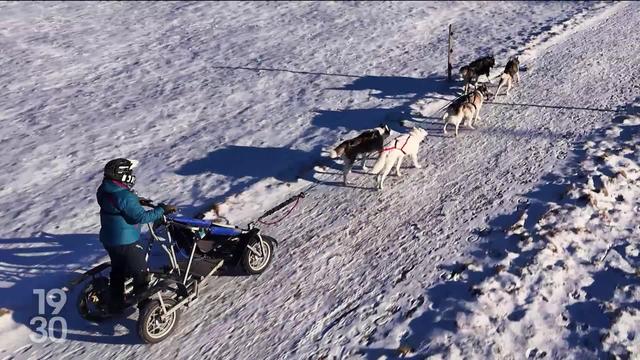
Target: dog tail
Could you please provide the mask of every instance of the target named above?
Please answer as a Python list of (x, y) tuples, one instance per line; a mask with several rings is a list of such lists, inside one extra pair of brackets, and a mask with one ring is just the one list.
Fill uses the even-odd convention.
[(371, 171), (371, 174), (378, 174), (383, 168), (387, 159), (389, 151), (384, 151), (382, 152), (381, 152), (378, 158)]

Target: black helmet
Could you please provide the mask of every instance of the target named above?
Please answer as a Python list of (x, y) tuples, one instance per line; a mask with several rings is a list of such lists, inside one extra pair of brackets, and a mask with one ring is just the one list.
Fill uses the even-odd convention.
[(122, 158), (118, 158), (108, 162), (104, 168), (104, 178), (110, 179), (122, 182), (130, 188), (134, 186), (136, 178), (133, 174), (133, 169), (137, 167), (139, 161)]

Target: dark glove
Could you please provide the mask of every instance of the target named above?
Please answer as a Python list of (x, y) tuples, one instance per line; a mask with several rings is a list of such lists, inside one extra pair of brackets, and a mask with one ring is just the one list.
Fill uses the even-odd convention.
[(177, 211), (177, 210), (176, 206), (162, 203), (157, 206), (160, 207), (164, 210), (165, 215), (166, 214), (169, 214)]
[(152, 200), (144, 198), (139, 198), (139, 201), (142, 206), (152, 206)]

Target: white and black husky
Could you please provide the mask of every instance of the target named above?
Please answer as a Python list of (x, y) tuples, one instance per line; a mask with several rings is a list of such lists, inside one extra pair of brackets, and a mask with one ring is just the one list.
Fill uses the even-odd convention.
[(343, 168), (343, 180), (345, 185), (348, 183), (347, 176), (350, 172), (358, 156), (362, 154), (362, 166), (363, 170), (367, 171), (366, 162), (369, 154), (375, 152), (379, 152), (383, 149), (384, 141), (390, 134), (390, 130), (387, 125), (381, 124), (380, 126), (374, 129), (365, 131), (355, 138), (344, 141), (338, 146), (330, 152), (330, 157), (333, 158), (342, 157), (344, 161)]

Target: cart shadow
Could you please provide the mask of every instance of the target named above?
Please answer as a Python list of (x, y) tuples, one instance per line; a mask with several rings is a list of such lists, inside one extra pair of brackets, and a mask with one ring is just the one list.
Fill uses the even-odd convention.
[[(32, 322), (35, 317), (40, 316), (47, 318), (53, 316), (54, 308), (45, 304), (45, 314), (39, 314), (39, 299), (33, 290), (42, 289), (46, 292), (55, 288), (59, 288), (68, 283), (78, 275), (80, 265), (95, 263), (107, 255), (96, 234), (60, 234), (40, 233), (28, 238), (5, 238), (0, 240), (4, 246), (0, 250), (0, 281), (3, 285), (3, 294), (0, 298), (0, 308), (8, 309), (8, 314), (15, 323), (23, 325), (30, 329), (34, 336), (40, 336), (37, 328), (42, 325), (38, 322)], [(73, 288), (65, 293), (67, 297), (59, 314), (66, 321), (66, 335), (59, 326), (53, 326), (49, 335), (58, 338), (65, 336), (66, 340), (110, 344), (136, 344), (140, 342), (132, 332), (135, 328), (135, 321), (129, 318), (113, 319), (100, 324), (92, 324), (81, 318), (76, 309), (77, 288)], [(127, 334), (117, 335), (115, 330), (120, 325), (130, 330)]]

